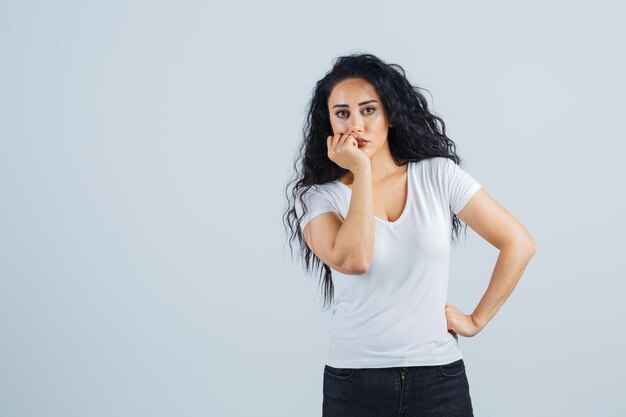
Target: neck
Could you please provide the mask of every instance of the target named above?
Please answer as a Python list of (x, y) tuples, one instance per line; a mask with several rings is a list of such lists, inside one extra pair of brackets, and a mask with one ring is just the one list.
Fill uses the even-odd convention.
[[(401, 167), (395, 164), (395, 162), (387, 146), (386, 148), (382, 149), (370, 158), (370, 162), (372, 177), (372, 183), (377, 184), (397, 172)], [(354, 176), (349, 170), (345, 177), (347, 184), (352, 184), (354, 181)]]
[(387, 146), (378, 152), (370, 158), (371, 169), (372, 175), (372, 182), (376, 184), (392, 175), (400, 169), (401, 167), (396, 164)]

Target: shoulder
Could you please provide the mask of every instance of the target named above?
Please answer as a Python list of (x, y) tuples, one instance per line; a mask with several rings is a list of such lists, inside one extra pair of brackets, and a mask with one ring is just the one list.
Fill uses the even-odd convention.
[(410, 163), (417, 167), (418, 165), (423, 171), (421, 172), (428, 171), (436, 174), (442, 172), (449, 168), (451, 164), (454, 165), (454, 162), (450, 158), (439, 156), (435, 156), (422, 159), (418, 161), (411, 161)]
[(341, 213), (341, 208), (343, 205), (337, 196), (337, 193), (332, 191), (332, 183), (327, 183), (323, 184), (313, 184), (309, 186), (304, 186), (299, 189), (296, 195), (295, 204), (296, 213), (301, 222), (300, 226), (303, 230), (307, 223), (318, 215), (327, 212), (336, 212)]
[(318, 184), (313, 184), (309, 187), (305, 186), (300, 188), (297, 193), (298, 198), (302, 195), (304, 195), (303, 199), (307, 200), (316, 199), (323, 199), (332, 200), (336, 198), (337, 190), (336, 192), (337, 186), (335, 182), (328, 182), (330, 183)]
[(450, 158), (439, 156), (434, 156), (436, 157), (431, 157), (427, 159), (428, 163), (432, 166), (439, 167), (445, 167), (449, 165), (450, 164), (454, 164), (454, 160), (453, 162)]
[[(335, 182), (327, 182), (329, 183), (317, 184), (312, 184), (308, 190), (307, 192), (309, 192), (321, 194), (327, 194), (335, 188), (336, 186)], [(303, 187), (301, 190), (302, 192), (307, 187)]]

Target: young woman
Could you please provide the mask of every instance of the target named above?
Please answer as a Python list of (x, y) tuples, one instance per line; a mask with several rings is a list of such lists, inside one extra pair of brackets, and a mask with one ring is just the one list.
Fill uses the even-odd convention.
[[(524, 226), (492, 198), (470, 174), (459, 167), (454, 142), (446, 136), (444, 121), (429, 111), (425, 98), (407, 79), (404, 70), (398, 64), (388, 64), (370, 54), (355, 54), (338, 58), (330, 72), (316, 84), (305, 128), (301, 174), (292, 191), (293, 204), (286, 214), (294, 237), (299, 240), (307, 269), (322, 264), (325, 304), (331, 306), (330, 343), (323, 379), (323, 417), (372, 416), (473, 416), (473, 411), (465, 365), (458, 344), (458, 335), (471, 338), (484, 328), (512, 292), (536, 249), (536, 245)], [(461, 220), (500, 251), (489, 286), (474, 311), (468, 316), (446, 301), (449, 274), (450, 244), (459, 233)]]

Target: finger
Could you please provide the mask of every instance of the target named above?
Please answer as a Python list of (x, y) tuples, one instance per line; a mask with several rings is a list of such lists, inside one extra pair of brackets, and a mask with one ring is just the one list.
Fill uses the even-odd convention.
[(343, 134), (340, 140), (340, 146), (344, 147), (346, 143), (351, 143), (351, 137), (350, 135), (346, 133), (347, 134)]
[(336, 134), (333, 136), (332, 143), (332, 148), (333, 152), (336, 152), (339, 140), (341, 138), (341, 134)]
[(329, 154), (332, 153), (334, 144), (334, 135), (329, 135), (327, 139), (328, 150)]
[(338, 139), (337, 142), (337, 149), (339, 149), (342, 145), (343, 147), (343, 143), (345, 135), (346, 134), (340, 134)]
[(339, 133), (337, 137), (335, 148), (337, 150), (341, 149), (344, 145), (345, 141), (345, 134), (341, 133)]

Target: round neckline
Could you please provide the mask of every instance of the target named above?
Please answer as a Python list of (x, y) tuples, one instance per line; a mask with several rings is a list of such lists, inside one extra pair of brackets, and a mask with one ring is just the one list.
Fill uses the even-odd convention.
[[(411, 206), (413, 196), (412, 195), (412, 175), (411, 170), (412, 162), (409, 160), (406, 173), (407, 177), (407, 197), (405, 205), (403, 210), (400, 216), (396, 220), (392, 222), (378, 217), (379, 216), (374, 215), (375, 219), (385, 224), (392, 225), (396, 225), (400, 223), (406, 216), (409, 210), (410, 204)], [(339, 184), (352, 195), (352, 189), (338, 179), (334, 181)]]

